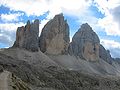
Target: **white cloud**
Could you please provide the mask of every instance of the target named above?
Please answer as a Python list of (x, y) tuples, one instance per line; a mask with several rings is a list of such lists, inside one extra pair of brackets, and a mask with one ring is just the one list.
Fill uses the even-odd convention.
[(19, 21), (19, 17), (24, 14), (22, 13), (14, 13), (12, 14), (1, 14), (1, 17), (0, 17), (2, 21), (6, 22)]
[(19, 23), (10, 23), (0, 24), (0, 43), (2, 43), (8, 46), (12, 46), (13, 43), (15, 39), (16, 34), (15, 36), (17, 28), (18, 27), (22, 26), (25, 24), (21, 22)]
[(120, 57), (120, 42), (115, 41), (113, 40), (101, 39), (101, 43), (106, 49), (110, 50), (111, 55), (114, 57)]
[[(108, 35), (112, 35), (116, 36), (116, 35), (120, 36), (120, 21), (117, 20), (120, 20), (119, 18), (120, 12), (119, 14), (120, 10), (120, 9), (117, 9), (117, 10), (115, 8), (120, 6), (120, 0), (103, 0), (102, 2), (99, 0), (94, 0), (94, 2), (98, 8), (100, 12), (101, 11), (105, 16), (105, 17), (101, 19), (99, 19), (98, 24), (98, 25), (104, 29), (107, 34)], [(116, 12), (117, 12), (117, 14), (113, 12), (117, 11)], [(114, 18), (118, 17), (117, 18), (117, 19)]]
[(117, 35), (120, 36), (120, 32), (119, 23), (115, 21), (114, 20), (112, 15), (109, 15), (103, 18), (104, 19), (99, 19), (98, 24), (102, 29), (103, 27), (103, 31), (104, 29), (106, 33), (108, 35), (112, 35), (117, 36)]
[(41, 34), (41, 32), (44, 26), (49, 20), (47, 19), (45, 19), (41, 21), (39, 27), (39, 34)]
[(0, 4), (10, 8), (10, 10), (19, 11), (24, 11), (28, 16), (33, 15), (40, 16), (38, 15), (43, 15), (48, 9), (48, 5), (46, 1), (47, 0), (16, 0), (18, 1), (12, 0), (2, 0)]
[[(90, 21), (94, 22), (92, 21), (95, 21), (90, 19), (92, 18), (88, 9), (91, 4), (92, 4), (92, 0), (34, 0), (36, 1), (32, 0), (27, 0), (29, 1), (23, 0), (17, 0), (17, 2), (16, 2), (13, 0), (2, 0), (0, 4), (1, 5), (3, 5), (10, 8), (10, 10), (18, 11), (22, 11), (26, 13), (28, 16), (32, 15), (39, 16), (44, 14), (44, 13), (49, 11), (49, 13), (46, 18), (46, 20), (41, 21), (41, 26), (43, 27), (46, 21), (47, 21), (52, 18), (57, 14), (62, 13), (64, 13), (64, 15), (74, 16), (78, 18), (79, 20), (77, 21), (81, 21), (80, 20), (84, 22)], [(80, 19), (83, 18), (82, 20)], [(14, 2), (14, 6), (13, 4)], [(87, 20), (88, 19), (90, 20)], [(40, 28), (41, 30), (41, 27)]]
[(15, 31), (17, 30), (17, 26), (18, 27), (26, 25), (22, 22), (18, 22), (20, 23), (4, 23), (0, 24), (0, 31), (2, 32), (6, 31), (10, 32)]
[(118, 24), (119, 22), (119, 30), (120, 28), (120, 5), (118, 6), (113, 9), (112, 10), (111, 12), (113, 16), (113, 18)]
[(79, 17), (79, 15), (88, 10), (85, 9), (89, 9), (88, 8), (90, 5), (92, 1), (90, 0), (86, 1), (88, 0), (51, 0), (50, 5), (49, 3), (49, 7), (50, 15), (47, 17), (52, 17), (52, 19), (54, 15), (62, 12), (65, 14), (74, 16)]
[(5, 35), (1, 34), (0, 37), (0, 43), (4, 44), (3, 43), (6, 45), (10, 45), (11, 47), (11, 42), (12, 42), (11, 38), (7, 35)]
[(108, 49), (112, 48), (110, 47), (115, 48), (120, 48), (120, 42), (117, 42), (113, 40), (101, 39), (101, 43)]
[[(118, 31), (120, 31), (117, 24), (115, 20), (113, 20), (113, 16), (110, 11), (114, 9), (115, 8), (120, 5), (120, 0), (104, 0), (102, 1), (98, 0), (94, 0), (94, 6), (95, 4), (98, 8), (100, 12), (101, 11), (104, 15), (105, 13), (105, 18), (103, 18), (100, 22), (95, 18), (93, 17), (91, 12), (90, 12), (88, 8), (89, 8), (89, 6), (93, 5), (93, 0), (34, 0), (36, 1), (32, 0), (17, 0), (17, 2), (16, 2), (13, 0), (2, 0), (0, 3), (0, 5), (3, 5), (10, 8), (11, 10), (20, 11), (18, 10), (25, 12), (28, 16), (33, 15), (38, 16), (42, 15), (46, 12), (49, 11), (49, 13), (47, 17), (47, 19), (50, 19), (54, 17), (54, 15), (55, 15), (62, 12), (65, 14), (74, 16), (78, 17), (78, 19), (84, 22), (89, 22), (93, 27), (94, 25), (92, 24), (98, 24), (96, 23), (98, 21), (99, 26), (101, 26), (104, 30), (105, 28), (105, 32), (109, 35), (119, 35)], [(116, 31), (112, 31), (114, 30), (112, 29), (109, 30), (108, 26), (114, 26), (116, 27)], [(110, 21), (109, 24), (106, 20), (106, 19)], [(101, 23), (103, 22), (104, 24)], [(14, 2), (14, 6), (13, 4)], [(95, 22), (93, 22), (94, 20)]]
[(79, 11), (80, 12), (83, 11), (87, 8), (86, 7), (90, 5), (91, 1), (92, 0), (34, 0), (36, 1), (32, 0), (17, 0), (17, 2), (16, 2), (13, 0), (2, 0), (0, 4), (1, 5), (3, 5), (10, 8), (11, 10), (20, 11), (18, 10), (25, 12), (28, 16), (33, 15), (39, 16), (44, 14), (45, 12), (49, 11), (50, 13), (50, 17), (53, 17), (54, 15), (62, 12), (65, 11), (72, 14), (77, 15)]
[(109, 10), (113, 9), (118, 6), (120, 5), (120, 0), (104, 0), (102, 1), (98, 0), (94, 0), (94, 2), (100, 11), (106, 15), (109, 14), (110, 11)]

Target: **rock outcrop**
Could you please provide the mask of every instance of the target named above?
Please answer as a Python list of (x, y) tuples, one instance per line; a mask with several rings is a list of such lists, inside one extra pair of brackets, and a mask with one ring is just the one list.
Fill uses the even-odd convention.
[(39, 31), (39, 20), (36, 19), (34, 22), (35, 23), (30, 23), (29, 19), (26, 26), (25, 24), (25, 28), (24, 26), (20, 27), (18, 27), (16, 34), (16, 41), (14, 43), (13, 47), (17, 47), (26, 49), (32, 51), (38, 51), (39, 46), (38, 43), (39, 39), (38, 41), (39, 37), (38, 39)]
[(67, 52), (67, 51), (69, 44), (69, 27), (66, 20), (64, 20), (64, 18), (63, 14), (58, 14), (60, 15), (57, 15), (45, 25), (41, 33), (41, 35), (39, 41), (40, 50), (44, 53), (56, 55), (61, 54), (66, 54)]
[(109, 50), (107, 50), (101, 45), (100, 44), (99, 51), (99, 57), (102, 58), (102, 59), (110, 64), (112, 64), (112, 58), (110, 54)]
[(30, 86), (26, 83), (24, 82), (19, 78), (10, 72), (8, 71), (2, 71), (4, 72), (0, 73), (0, 90), (32, 90), (32, 88), (30, 88)]
[(79, 56), (79, 57), (89, 61), (95, 61), (99, 59), (99, 51), (100, 41), (97, 35), (87, 23), (84, 24), (80, 26), (82, 27), (75, 33), (75, 34), (72, 39), (72, 41), (69, 46), (69, 53), (70, 55)]

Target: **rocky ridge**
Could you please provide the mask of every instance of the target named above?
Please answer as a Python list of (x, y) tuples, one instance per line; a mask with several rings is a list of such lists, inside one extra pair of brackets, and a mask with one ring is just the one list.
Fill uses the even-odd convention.
[(24, 28), (24, 26), (20, 27), (17, 28), (16, 37), (16, 41), (14, 43), (13, 47), (17, 47), (26, 49), (32, 51), (38, 51), (38, 46), (39, 48), (38, 43), (39, 39), (38, 41), (39, 29), (39, 20), (35, 20), (34, 22), (30, 24), (30, 23), (29, 19), (27, 22), (27, 26), (26, 24)]
[[(87, 73), (77, 70), (73, 70), (63, 69), (57, 66), (53, 66), (52, 64), (48, 64), (50, 65), (43, 68), (41, 63), (39, 61), (35, 62), (40, 64), (37, 67), (35, 63), (29, 63), (29, 61), (24, 61), (23, 61), (21, 57), (21, 59), (17, 57), (14, 57), (12, 54), (17, 52), (12, 52), (13, 49), (9, 49), (2, 52), (0, 52), (0, 66), (2, 66), (4, 70), (6, 70), (10, 72), (12, 72), (12, 78), (11, 76), (12, 81), (11, 85), (13, 89), (10, 90), (18, 90), (18, 88), (21, 90), (111, 90), (119, 90), (120, 86), (120, 78), (117, 76), (109, 76), (103, 75), (105, 76), (101, 76), (94, 74)], [(22, 51), (26, 52), (26, 56), (29, 55), (25, 50)], [(10, 53), (11, 51), (11, 54), (7, 54), (9, 50)], [(31, 54), (37, 53), (35, 52), (31, 52)], [(22, 52), (21, 51), (20, 48), (18, 51)], [(33, 56), (30, 57), (33, 58)], [(17, 54), (19, 54), (18, 52)], [(25, 59), (27, 60), (27, 58)]]
[(102, 45), (100, 45), (99, 52), (99, 57), (101, 58), (110, 64), (112, 64), (112, 61), (113, 59), (110, 54), (110, 51), (105, 49)]
[(17, 60), (12, 56), (9, 55), (9, 56), (4, 53), (5, 54), (0, 55), (0, 66), (1, 66), (6, 70), (13, 73), (11, 74), (13, 74), (11, 78), (12, 82), (11, 85), (13, 89), (10, 90), (119, 90), (120, 86), (120, 78), (116, 76), (109, 77), (96, 75), (97, 74), (92, 74), (81, 72), (81, 71), (61, 69), (59, 67), (55, 66), (51, 66), (44, 68), (40, 68), (33, 66), (35, 65), (30, 64), (29, 65), (27, 61)]
[(12, 73), (8, 71), (4, 71), (0, 73), (0, 90), (32, 90), (29, 85), (28, 85), (25, 83), (19, 78)]
[(105, 49), (101, 44), (100, 46), (100, 41), (98, 36), (97, 35), (87, 23), (81, 25), (81, 27), (75, 34), (72, 39), (72, 41), (70, 44), (69, 33), (69, 26), (66, 20), (64, 20), (64, 18), (63, 14), (58, 14), (46, 24), (42, 30), (40, 37), (38, 37), (39, 33), (39, 20), (35, 20), (33, 24), (32, 22), (30, 25), (30, 21), (28, 21), (26, 26), (18, 27), (16, 34), (16, 40), (13, 46), (14, 47), (24, 48), (28, 50), (34, 51), (38, 51), (39, 49), (44, 53), (54, 55), (61, 55), (68, 54), (84, 59), (88, 61), (98, 61), (99, 59), (100, 58), (110, 63), (111, 60), (109, 59), (112, 59), (110, 53), (106, 50)]

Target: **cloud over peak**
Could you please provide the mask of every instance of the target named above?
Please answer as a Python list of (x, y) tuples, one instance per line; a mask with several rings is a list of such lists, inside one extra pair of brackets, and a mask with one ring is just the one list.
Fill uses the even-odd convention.
[(19, 17), (23, 15), (25, 13), (12, 13), (14, 14), (10, 13), (8, 14), (1, 14), (1, 15), (0, 19), (5, 22), (8, 22), (19, 21)]

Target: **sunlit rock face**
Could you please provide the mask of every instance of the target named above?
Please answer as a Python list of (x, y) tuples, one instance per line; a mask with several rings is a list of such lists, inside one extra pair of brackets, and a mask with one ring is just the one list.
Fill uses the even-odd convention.
[(39, 39), (39, 42), (40, 50), (44, 53), (56, 55), (61, 54), (67, 54), (67, 50), (69, 45), (69, 27), (66, 20), (64, 20), (64, 18), (63, 14), (59, 14), (57, 15), (51, 20), (46, 24), (42, 30), (41, 35)]
[(14, 43), (13, 47), (23, 48), (29, 50), (34, 51), (38, 51), (39, 46), (38, 43), (39, 39), (38, 41), (39, 37), (38, 39), (39, 33), (39, 20), (36, 20), (32, 23), (30, 23), (29, 19), (26, 26), (25, 24), (25, 28), (24, 26), (20, 27), (17, 28), (16, 37), (16, 41)]
[(100, 41), (97, 35), (87, 23), (83, 24), (82, 24), (80, 29), (76, 32), (72, 39), (72, 41), (69, 46), (69, 54), (72, 55), (77, 56), (86, 60), (91, 61), (95, 61), (99, 59), (99, 51)]

